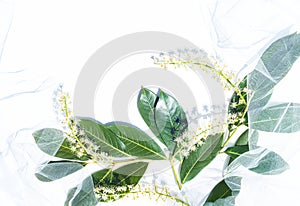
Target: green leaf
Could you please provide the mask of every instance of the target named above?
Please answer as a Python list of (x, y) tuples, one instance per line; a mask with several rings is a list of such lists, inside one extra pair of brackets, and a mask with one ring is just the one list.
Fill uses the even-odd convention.
[(71, 149), (71, 148), (70, 144), (65, 137), (64, 132), (60, 130), (52, 128), (46, 128), (37, 131), (33, 133), (33, 136), (38, 147), (44, 152), (49, 155), (65, 159), (69, 159), (80, 160), (84, 161), (89, 159), (88, 157), (84, 155), (79, 158)]
[[(245, 103), (240, 103), (242, 100), (242, 96), (246, 102), (247, 104), (247, 92), (244, 91), (245, 88), (247, 88), (247, 76), (245, 76), (243, 80), (239, 83), (238, 87), (240, 91), (240, 94), (239, 94), (235, 91), (232, 96), (228, 107), (228, 114), (234, 114), (238, 115), (239, 113), (243, 114), (247, 106)], [(248, 126), (248, 117), (247, 112), (244, 116), (245, 120), (244, 122), (238, 121), (234, 123), (229, 123), (228, 126), (229, 131), (230, 131), (234, 130), (232, 129), (233, 125), (238, 126), (244, 124), (242, 125)]]
[(40, 181), (47, 182), (53, 181), (64, 177), (77, 171), (83, 168), (83, 165), (75, 162), (61, 161), (57, 162), (53, 161), (55, 162), (50, 162), (46, 164), (40, 166), (40, 167), (38, 170), (35, 174), (35, 175)]
[(59, 157), (65, 159), (79, 160), (84, 161), (89, 160), (89, 156), (85, 155), (87, 154), (82, 155), (84, 156), (78, 157), (74, 151), (72, 151), (71, 146), (68, 140), (66, 138), (63, 143), (55, 155), (55, 157)]
[(269, 78), (265, 76), (260, 72), (256, 70), (255, 70), (248, 75), (248, 88), (252, 91), (253, 91), (251, 95), (252, 95), (251, 100), (249, 103), (249, 107), (248, 112), (258, 109), (259, 109), (266, 105), (269, 101), (272, 95), (273, 91), (273, 89), (276, 85), (276, 83), (272, 82)]
[[(120, 198), (127, 194), (130, 190), (129, 187), (125, 187), (125, 190), (118, 190), (117, 187), (124, 186), (135, 186), (140, 180), (144, 174), (147, 168), (148, 164), (149, 163), (143, 162), (136, 162), (138, 163), (134, 163), (123, 166), (113, 171), (110, 169), (104, 169), (92, 174), (93, 181), (96, 189), (98, 187), (109, 189), (110, 189), (114, 192), (104, 192), (99, 195), (99, 197), (98, 201), (101, 202), (113, 201), (116, 200), (114, 196), (114, 194), (118, 194)], [(105, 200), (102, 195), (100, 195), (105, 193)]]
[(209, 135), (206, 140), (205, 144), (202, 144), (204, 145), (198, 147), (195, 151), (190, 152), (190, 154), (183, 161), (181, 165), (180, 171), (180, 175), (181, 181), (183, 184), (188, 181), (192, 179), (205, 167), (215, 158), (219, 151), (220, 151), (223, 139), (223, 135), (224, 134), (221, 133), (214, 135)]
[(117, 186), (132, 185), (136, 185), (144, 174), (148, 166), (148, 162), (135, 162), (137, 163), (132, 163), (121, 167), (115, 170), (107, 169), (101, 170), (97, 172), (92, 175), (95, 187), (96, 186)]
[[(230, 147), (224, 152), (230, 156), (229, 160), (227, 164), (228, 165), (236, 158), (240, 155), (244, 153), (245, 152), (249, 151), (249, 141), (248, 137), (249, 129), (246, 129), (240, 136), (237, 140), (235, 144), (235, 146)], [(257, 143), (252, 141), (254, 140), (251, 137), (250, 142), (250, 143), (255, 144)]]
[(158, 97), (151, 91), (145, 88), (141, 88), (141, 90), (140, 90), (137, 103), (140, 114), (143, 119), (147, 125), (153, 133), (161, 142), (165, 144), (164, 140), (161, 136), (157, 129), (154, 118), (155, 103), (156, 104), (158, 100)]
[(65, 201), (64, 206), (69, 206), (69, 203), (71, 203), (71, 201), (77, 189), (77, 187), (73, 187), (75, 188), (71, 188), (68, 192), (67, 197)]
[(235, 159), (226, 169), (226, 174), (228, 174), (232, 172), (237, 171), (241, 166), (259, 174), (266, 175), (274, 175), (279, 174), (283, 172), (287, 169), (289, 168), (289, 167), (285, 160), (277, 154), (274, 152), (264, 148), (259, 147), (261, 148), (254, 149), (244, 153)]
[(223, 179), (222, 181), (217, 184), (210, 193), (206, 201), (207, 202), (214, 202), (219, 199), (224, 198), (225, 198), (232, 195), (232, 191), (231, 190), (225, 182)]
[(161, 90), (159, 90), (158, 93), (158, 98), (159, 98), (157, 103), (155, 106), (155, 110), (154, 117), (157, 128), (165, 143), (170, 152), (174, 152), (175, 144), (176, 144), (174, 140), (178, 137), (179, 137), (187, 130), (188, 126), (187, 118), (186, 117), (185, 113), (180, 105), (176, 100), (175, 98), (165, 93)]
[(236, 142), (235, 145), (248, 145), (248, 137), (249, 129), (246, 129), (240, 136)]
[(97, 201), (94, 192), (94, 187), (93, 182), (91, 176), (89, 176), (79, 185), (69, 190), (64, 206), (95, 206), (97, 205)]
[(117, 123), (113, 122), (115, 123), (111, 123), (107, 124), (107, 128), (117, 135), (118, 138), (125, 144), (127, 153), (133, 156), (139, 157), (147, 159), (152, 159), (159, 160), (166, 159), (164, 153), (157, 143), (150, 137), (145, 133), (132, 125), (124, 123), (119, 122)]
[(235, 145), (237, 146), (230, 147), (226, 149), (225, 153), (229, 155), (232, 159), (234, 159), (246, 152), (249, 151), (249, 146), (247, 145)]
[(106, 153), (110, 156), (115, 157), (131, 157), (131, 155), (125, 150), (127, 150), (125, 144), (118, 138), (116, 134), (115, 134), (100, 123), (95, 120), (87, 118), (78, 118), (79, 120), (79, 128), (84, 131), (85, 137), (86, 138), (88, 139), (96, 145), (100, 147), (100, 151)]
[(54, 156), (56, 156), (55, 155), (63, 143), (65, 139), (64, 134), (63, 132), (57, 129), (51, 128), (47, 128), (43, 129), (36, 131), (32, 134), (38, 147), (44, 152), (49, 155)]
[(249, 168), (249, 170), (250, 170), (257, 173), (267, 175), (275, 175), (279, 174), (283, 172), (287, 169), (289, 168), (288, 163), (280, 156), (274, 152), (270, 152), (264, 156), (259, 160), (258, 165), (256, 165), (256, 167)]
[(249, 105), (249, 110), (260, 108), (266, 105), (271, 97), (274, 86), (281, 80), (284, 78), (300, 55), (300, 35), (296, 33), (289, 35), (284, 37), (276, 41), (269, 46), (263, 54), (254, 71), (249, 74), (248, 85), (250, 90), (254, 91), (254, 95)]
[(265, 68), (272, 79), (272, 81), (276, 82), (277, 83), (285, 77), (285, 76), (289, 71), (293, 64), (298, 58), (300, 55), (300, 35), (296, 33), (292, 34), (284, 37), (278, 40), (271, 44), (271, 45), (263, 54), (261, 58), (261, 59), (264, 64)]
[(282, 103), (267, 107), (261, 110), (253, 119), (251, 123), (251, 128), (258, 130), (269, 132), (285, 133), (289, 133), (296, 132), (300, 130), (300, 104), (296, 103)]
[(171, 96), (167, 94), (160, 90), (157, 95), (151, 91), (145, 88), (142, 88), (139, 94), (138, 101), (138, 108), (141, 115), (147, 125), (154, 134), (169, 150), (169, 151), (173, 152), (175, 145), (174, 139), (182, 134), (187, 129), (188, 125), (186, 116), (183, 110), (177, 101)]
[(204, 205), (205, 206), (234, 206), (235, 204), (235, 199), (238, 194), (239, 194), (241, 185), (241, 177), (235, 176), (231, 176), (233, 177), (229, 177), (224, 180), (223, 180), (216, 185), (210, 193)]

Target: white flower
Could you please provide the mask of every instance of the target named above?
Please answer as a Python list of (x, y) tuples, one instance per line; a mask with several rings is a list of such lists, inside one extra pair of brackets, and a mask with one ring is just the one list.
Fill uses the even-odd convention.
[(102, 200), (104, 200), (104, 201), (108, 199), (108, 196), (106, 194), (102, 194)]

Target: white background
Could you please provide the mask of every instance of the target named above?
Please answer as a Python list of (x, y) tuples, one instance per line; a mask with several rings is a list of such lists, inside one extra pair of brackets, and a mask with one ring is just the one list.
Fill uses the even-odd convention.
[[(14, 12), (12, 22), (4, 48), (0, 65), (1, 73), (1, 98), (24, 91), (33, 90), (38, 87), (43, 81), (47, 80), (40, 93), (27, 93), (2, 100), (0, 110), (1, 114), (0, 167), (0, 195), (1, 205), (61, 205), (65, 197), (64, 193), (54, 199), (62, 190), (56, 189), (55, 184), (41, 184), (37, 182), (30, 182), (21, 175), (30, 174), (35, 165), (24, 165), (16, 162), (15, 158), (4, 152), (9, 149), (10, 135), (23, 128), (31, 128), (48, 121), (53, 121), (51, 94), (57, 83), (62, 82), (67, 90), (72, 94), (76, 80), (82, 67), (90, 56), (99, 48), (106, 43), (123, 35), (141, 31), (160, 31), (169, 32), (183, 37), (210, 52), (215, 50), (230, 65), (240, 69), (246, 61), (253, 64), (257, 59), (248, 60), (259, 54), (261, 48), (277, 36), (280, 31), (288, 32), (287, 28), (295, 23), (300, 18), (296, 14), (297, 1), (251, 1), (251, 7), (244, 1), (244, 4), (237, 4), (242, 1), (230, 1), (226, 4), (218, 3), (227, 11), (232, 9), (232, 13), (219, 12), (220, 21), (214, 23), (225, 34), (236, 38), (231, 41), (217, 44), (218, 38), (214, 31), (208, 10), (213, 4), (198, 0), (181, 1), (177, 0), (153, 0), (149, 1), (133, 0), (115, 0), (107, 1), (91, 0), (87, 1), (77, 0), (54, 0), (50, 1), (40, 0), (15, 0), (12, 4)], [(254, 175), (244, 179), (241, 193), (237, 200), (237, 205), (247, 206), (258, 205), (296, 205), (298, 200), (300, 180), (299, 176), (300, 170), (298, 163), (300, 159), (300, 139), (299, 132), (291, 135), (263, 135), (260, 144), (266, 146), (278, 153), (289, 162), (291, 169), (281, 175), (268, 177)], [(272, 97), (274, 101), (291, 101), (300, 102), (300, 96), (298, 90), (299, 63), (297, 63), (290, 73), (280, 84)], [(252, 38), (254, 34), (262, 41), (258, 44), (254, 44)], [(246, 29), (242, 25), (251, 25), (250, 30)], [(25, 70), (20, 73), (7, 73), (20, 70)], [(222, 15), (227, 16), (226, 21), (222, 21)], [(40, 184), (34, 188), (29, 184)], [(123, 204), (117, 201), (116, 205)]]

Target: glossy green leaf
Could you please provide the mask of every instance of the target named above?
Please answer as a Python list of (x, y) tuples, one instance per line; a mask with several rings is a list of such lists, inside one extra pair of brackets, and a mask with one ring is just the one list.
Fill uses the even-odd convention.
[(260, 60), (256, 66), (255, 70), (249, 74), (248, 83), (248, 88), (253, 91), (254, 91), (254, 95), (250, 103), (249, 108), (251, 110), (260, 108), (266, 105), (270, 98), (272, 94), (274, 86), (281, 80), (282, 80), (292, 67), (294, 63), (300, 55), (300, 34), (295, 33), (281, 38), (270, 45), (262, 55)]
[(116, 134), (115, 134), (104, 126), (104, 125), (100, 123), (95, 120), (86, 118), (78, 118), (79, 120), (79, 125), (80, 129), (84, 131), (85, 138), (89, 139), (92, 143), (98, 146), (99, 146), (101, 152), (104, 152), (113, 157), (131, 157), (131, 156), (127, 151), (125, 144), (118, 138)]
[(157, 103), (158, 99), (157, 95), (151, 91), (145, 88), (141, 88), (140, 92), (139, 93), (137, 104), (139, 111), (140, 114), (143, 119), (155, 136), (164, 144), (165, 144), (164, 140), (161, 136), (157, 129), (154, 119), (154, 115), (155, 105)]
[(182, 134), (187, 129), (188, 125), (186, 116), (183, 110), (179, 104), (176, 99), (160, 90), (157, 95), (151, 91), (145, 88), (142, 88), (139, 95), (138, 100), (138, 108), (141, 115), (145, 122), (149, 127), (156, 137), (165, 145), (166, 145), (169, 151), (173, 152), (175, 145), (174, 139)]
[(139, 129), (132, 125), (125, 123), (118, 122), (118, 123), (115, 122), (107, 124), (107, 128), (117, 135), (119, 139), (123, 142), (126, 147), (126, 152), (130, 155), (147, 159), (153, 159), (157, 160), (166, 159), (164, 153), (157, 143), (150, 137), (145, 133)]
[(225, 182), (223, 179), (222, 181), (217, 184), (210, 193), (206, 201), (207, 202), (214, 202), (219, 199), (224, 198), (225, 198), (232, 195), (232, 191), (231, 190)]
[(175, 98), (165, 93), (161, 90), (159, 90), (158, 93), (158, 98), (159, 98), (156, 105), (155, 106), (155, 110), (154, 117), (157, 128), (160, 134), (163, 138), (166, 146), (168, 147), (169, 151), (174, 152), (175, 142), (174, 140), (178, 137), (179, 137), (187, 130), (188, 126), (187, 118), (186, 117), (185, 113), (180, 105)]
[(38, 147), (44, 152), (49, 155), (65, 159), (83, 160), (87, 160), (90, 159), (86, 156), (82, 156), (79, 158), (71, 149), (70, 143), (66, 140), (65, 136), (63, 131), (57, 129), (51, 128), (46, 128), (37, 131), (33, 133), (33, 136), (35, 140)]
[(223, 180), (216, 185), (210, 193), (204, 205), (205, 206), (234, 206), (235, 204), (235, 199), (238, 194), (239, 194), (241, 186), (241, 177), (234, 176), (230, 177), (229, 177), (224, 180)]
[(79, 185), (69, 190), (64, 206), (96, 206), (98, 202), (97, 201), (94, 192), (94, 187), (93, 182), (91, 176), (89, 176)]
[(223, 139), (223, 134), (221, 133), (219, 134), (213, 135), (209, 135), (206, 140), (205, 144), (199, 147), (194, 151), (190, 152), (190, 154), (183, 161), (181, 165), (180, 172), (180, 174), (181, 182), (184, 183), (192, 179), (205, 167), (215, 158), (219, 151), (220, 151)]
[(226, 149), (225, 153), (229, 155), (232, 159), (234, 159), (246, 152), (249, 151), (249, 146), (247, 145), (235, 145), (237, 146), (230, 147)]
[(35, 174), (36, 177), (41, 181), (48, 182), (56, 180), (62, 178), (79, 170), (83, 168), (83, 165), (75, 162), (61, 161), (57, 162), (53, 161), (55, 162), (50, 162), (40, 166)]
[(238, 157), (226, 168), (226, 172), (224, 173), (228, 174), (238, 170), (241, 166), (248, 169), (254, 172), (265, 175), (274, 175), (279, 174), (283, 172), (290, 167), (288, 166), (287, 162), (284, 159), (274, 152), (264, 148), (257, 148), (244, 153)]
[(138, 163), (134, 163), (123, 166), (113, 171), (110, 169), (104, 169), (92, 174), (92, 176), (95, 187), (104, 187), (108, 189), (112, 189), (114, 192), (110, 194), (109, 192), (105, 192), (105, 200), (101, 194), (97, 201), (102, 202), (112, 201), (116, 200), (114, 196), (114, 194), (118, 194), (118, 198), (120, 198), (124, 196), (129, 190), (129, 188), (125, 187), (125, 190), (117, 190), (116, 188), (121, 186), (135, 186), (140, 180), (144, 174), (148, 166), (148, 163), (144, 162), (136, 162)]
[(261, 110), (253, 119), (251, 123), (251, 128), (258, 130), (269, 132), (286, 133), (296, 132), (300, 130), (300, 104), (296, 103), (281, 103), (271, 106), (267, 107)]

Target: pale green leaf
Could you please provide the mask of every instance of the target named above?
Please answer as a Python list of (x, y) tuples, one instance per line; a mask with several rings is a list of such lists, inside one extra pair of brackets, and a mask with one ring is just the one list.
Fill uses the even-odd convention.
[(40, 166), (35, 174), (36, 177), (41, 181), (48, 182), (56, 180), (62, 178), (79, 170), (83, 168), (83, 165), (75, 162), (59, 161), (61, 162), (50, 162)]
[(300, 104), (296, 103), (279, 103), (281, 104), (277, 104), (263, 108), (256, 116), (254, 116), (251, 122), (251, 128), (254, 129), (268, 132), (287, 133), (296, 132), (300, 130)]
[(284, 159), (274, 152), (264, 148), (259, 147), (261, 148), (254, 149), (244, 153), (235, 159), (226, 169), (225, 174), (229, 174), (233, 172), (237, 171), (242, 167), (246, 168), (254, 172), (265, 175), (274, 175), (279, 174), (283, 172), (290, 167), (288, 166), (287, 162)]
[(67, 206), (95, 206), (97, 205), (97, 201), (94, 192), (94, 185), (91, 176), (89, 176), (80, 184), (76, 187), (69, 190), (67, 197), (67, 198), (64, 205)]

